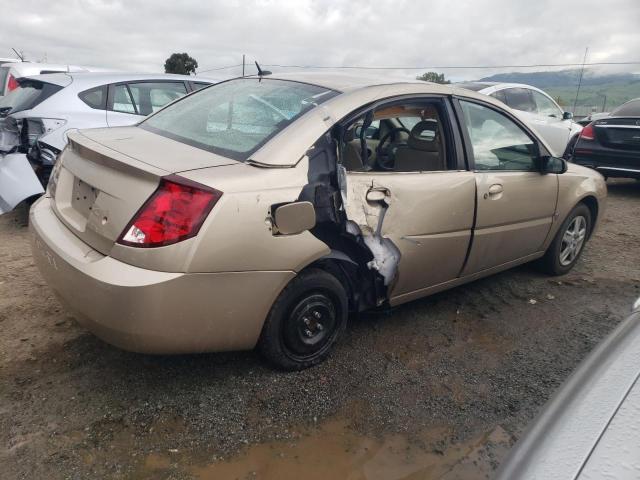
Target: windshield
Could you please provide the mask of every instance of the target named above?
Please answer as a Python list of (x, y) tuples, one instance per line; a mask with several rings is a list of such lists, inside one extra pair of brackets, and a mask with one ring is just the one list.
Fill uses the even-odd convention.
[(188, 96), (155, 114), (142, 123), (141, 127), (174, 140), (238, 160), (244, 161), (263, 144), (302, 115), (319, 104), (335, 96), (338, 92), (317, 86), (284, 80), (245, 78), (221, 83)]
[(61, 86), (34, 80), (19, 80), (19, 87), (9, 93), (0, 99), (0, 115), (6, 116), (7, 114), (32, 109), (49, 97), (63, 88)]
[(616, 109), (611, 113), (611, 116), (628, 116), (626, 117), (635, 116), (640, 116), (640, 99), (634, 99), (622, 105)]

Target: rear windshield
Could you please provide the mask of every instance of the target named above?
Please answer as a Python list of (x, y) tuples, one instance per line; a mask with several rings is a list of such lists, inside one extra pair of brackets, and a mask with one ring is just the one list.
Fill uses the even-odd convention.
[(62, 86), (56, 85), (35, 80), (25, 79), (19, 79), (19, 87), (9, 93), (0, 99), (0, 114), (5, 115), (31, 109), (35, 107), (49, 97), (63, 88)]
[(636, 99), (628, 102), (622, 105), (616, 109), (611, 113), (611, 116), (624, 116), (631, 117), (640, 116), (640, 99)]
[(245, 78), (221, 83), (199, 91), (176, 102), (144, 121), (140, 126), (145, 129), (189, 145), (219, 154), (233, 159), (243, 161), (270, 139), (306, 112), (337, 94), (337, 92), (322, 87), (285, 80)]
[(6, 86), (6, 82), (8, 73), (10, 67), (0, 67), (0, 96), (4, 95), (4, 90)]

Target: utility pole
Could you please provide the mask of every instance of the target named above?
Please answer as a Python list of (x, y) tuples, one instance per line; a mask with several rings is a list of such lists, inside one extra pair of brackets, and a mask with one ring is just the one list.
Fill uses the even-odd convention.
[(246, 76), (245, 75), (245, 54), (243, 54), (242, 57), (242, 77)]
[(577, 88), (576, 96), (574, 101), (573, 110), (572, 114), (573, 112), (575, 115), (576, 107), (580, 90), (586, 61), (588, 53), (589, 47), (586, 47), (582, 66), (580, 73), (579, 80)]

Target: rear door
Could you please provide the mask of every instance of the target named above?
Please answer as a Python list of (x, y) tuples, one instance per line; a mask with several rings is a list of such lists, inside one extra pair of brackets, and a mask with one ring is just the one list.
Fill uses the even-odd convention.
[(169, 103), (187, 94), (188, 92), (186, 83), (181, 81), (140, 81), (109, 85), (107, 122), (110, 127), (132, 125), (140, 121), (143, 117), (155, 112)]
[(471, 250), (462, 275), (472, 274), (522, 258), (540, 251), (550, 230), (556, 205), (558, 186), (557, 174), (541, 174), (538, 169), (538, 146), (534, 137), (506, 113), (494, 106), (475, 101), (460, 99), (459, 103), (468, 154), (472, 158), (475, 175), (477, 202), (476, 220)]

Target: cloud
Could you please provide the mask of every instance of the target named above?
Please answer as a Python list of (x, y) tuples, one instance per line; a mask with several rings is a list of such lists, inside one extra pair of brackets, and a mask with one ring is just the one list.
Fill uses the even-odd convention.
[[(12, 47), (22, 50), (32, 60), (47, 58), (48, 62), (87, 65), (138, 71), (162, 71), (165, 59), (173, 52), (187, 52), (197, 59), (201, 70), (240, 63), (244, 52), (249, 62), (256, 59), (265, 64), (296, 65), (341, 65), (416, 66), (479, 65), (581, 62), (586, 45), (590, 47), (591, 61), (640, 61), (636, 52), (640, 51), (640, 2), (633, 0), (588, 1), (584, 0), (541, 0), (534, 2), (527, 0), (444, 0), (422, 1), (396, 0), (296, 0), (286, 1), (264, 0), (233, 1), (97, 0), (54, 2), (47, 0), (3, 0), (0, 24), (0, 56), (10, 56)], [(443, 70), (449, 77), (472, 78), (496, 72), (467, 70)], [(239, 74), (237, 68), (217, 72), (221, 74)], [(406, 70), (397, 73), (414, 76), (417, 72)], [(638, 71), (639, 65), (628, 69)]]

